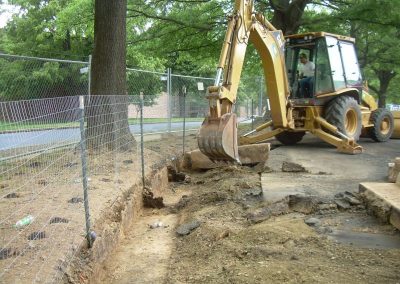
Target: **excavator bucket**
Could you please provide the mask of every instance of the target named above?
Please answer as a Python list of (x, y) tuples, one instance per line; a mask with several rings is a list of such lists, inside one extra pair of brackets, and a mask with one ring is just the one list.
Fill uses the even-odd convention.
[(216, 161), (240, 162), (238, 151), (237, 134), (237, 118), (235, 113), (227, 113), (218, 118), (214, 118), (206, 117), (199, 131), (197, 139), (198, 139), (198, 144), (200, 151), (211, 159), (211, 160)]

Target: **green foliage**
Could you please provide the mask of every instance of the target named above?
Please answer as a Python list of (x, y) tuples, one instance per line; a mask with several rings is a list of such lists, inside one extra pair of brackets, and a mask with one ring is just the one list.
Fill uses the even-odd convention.
[(154, 73), (144, 73), (139, 71), (127, 69), (127, 92), (130, 97), (132, 102), (136, 104), (140, 104), (140, 95), (143, 95), (144, 99), (144, 105), (147, 106), (152, 105), (161, 92), (166, 90), (166, 81), (161, 81), (161, 75)]
[[(173, 73), (209, 77), (213, 78), (226, 28), (227, 17), (232, 12), (234, 0), (179, 1), (161, 0), (130, 0), (127, 9), (127, 65), (131, 67), (163, 72), (167, 68), (172, 68)], [(349, 35), (356, 38), (359, 58), (364, 75), (369, 81), (371, 88), (378, 96), (387, 97), (388, 102), (399, 102), (399, 90), (400, 55), (396, 48), (400, 43), (400, 2), (391, 0), (315, 0), (309, 1), (302, 18), (299, 32), (320, 31)], [(5, 28), (0, 29), (0, 51), (5, 53), (60, 58), (85, 60), (92, 53), (94, 38), (93, 32), (94, 8), (94, 0), (15, 0), (10, 2), (19, 8), (19, 13), (15, 15)], [(56, 85), (71, 80), (79, 86), (81, 78), (68, 79), (67, 68), (53, 64), (45, 65), (32, 69), (30, 75), (24, 69), (24, 63), (15, 61), (9, 66), (2, 61), (0, 65), (0, 84), (18, 84), (21, 89), (13, 94), (0, 86), (1, 98), (21, 97), (38, 96), (39, 85)], [(239, 100), (258, 97), (260, 88), (257, 80), (262, 74), (261, 61), (251, 44), (248, 49), (241, 83), (239, 89)], [(151, 96), (165, 90), (166, 82), (160, 80), (158, 75), (139, 76), (128, 72), (128, 93), (137, 94), (144, 90)], [(256, 9), (263, 12), (268, 19), (272, 19), (274, 11), (270, 5), (271, 1), (256, 1)], [(173, 92), (179, 94), (180, 85), (173, 86)], [(194, 86), (190, 93), (197, 94)], [(191, 87), (197, 84), (186, 84)]]
[(18, 54), (56, 58), (79, 59), (87, 58), (92, 48), (93, 36), (93, 16), (91, 0), (47, 0), (43, 1), (37, 0), (14, 0), (13, 4), (19, 8), (19, 13), (13, 16), (12, 20), (6, 25), (0, 44), (0, 50), (10, 54)]
[(45, 98), (63, 96), (74, 94), (74, 95), (86, 93), (87, 87), (87, 75), (81, 75), (79, 71), (81, 66), (55, 62), (36, 61), (28, 60), (14, 60), (0, 59), (0, 101)]
[[(360, 61), (369, 82), (370, 89), (377, 95), (382, 106), (386, 103), (386, 97), (389, 101), (396, 101), (396, 92), (393, 92), (393, 86), (399, 85), (399, 77), (400, 55), (397, 47), (400, 43), (400, 26), (399, 22), (400, 18), (400, 6), (398, 1), (383, 0), (378, 1), (368, 0), (356, 0), (349, 2), (351, 7), (338, 13), (338, 17), (347, 21), (350, 34), (356, 38)], [(384, 16), (382, 13), (382, 6), (385, 10)]]

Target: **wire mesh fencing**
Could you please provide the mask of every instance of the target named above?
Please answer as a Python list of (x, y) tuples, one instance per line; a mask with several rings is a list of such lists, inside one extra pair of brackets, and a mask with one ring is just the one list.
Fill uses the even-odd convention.
[[(0, 250), (0, 277), (5, 283), (30, 281), (35, 282), (49, 282), (53, 279), (46, 278), (54, 274), (57, 268), (61, 269), (71, 259), (81, 243), (84, 232), (85, 216), (83, 208), (81, 155), (77, 146), (80, 140), (79, 128), (73, 127), (79, 125), (79, 102), (78, 97), (72, 96), (28, 101), (6, 102), (0, 102), (2, 114), (10, 109), (19, 114), (19, 120), (15, 117), (2, 120), (7, 129), (14, 127), (14, 131), (1, 134), (0, 183), (1, 181), (0, 212), (1, 239)], [(72, 127), (67, 129), (46, 128), (50, 125), (57, 124), (64, 122)], [(38, 131), (30, 131), (28, 125), (46, 125)], [(31, 109), (40, 109), (40, 116), (31, 119), (32, 114)], [(57, 106), (63, 106), (63, 111)]]
[[(213, 78), (195, 77), (172, 74), (170, 70), (166, 72), (157, 72), (133, 69), (127, 69), (127, 95), (94, 96), (90, 94), (88, 75), (90, 68), (89, 63), (6, 55), (0, 53), (0, 279), (4, 282), (53, 282), (61, 279), (66, 268), (79, 252), (82, 244), (87, 242), (90, 246), (96, 231), (96, 225), (107, 210), (121, 203), (122, 198), (133, 192), (132, 184), (146, 184), (154, 165), (197, 147), (196, 133), (209, 109), (206, 91), (214, 82)], [(248, 99), (242, 99), (234, 106), (240, 122), (255, 115), (258, 107)], [(115, 222), (120, 222), (119, 214), (112, 217)]]
[[(0, 52), (0, 101), (14, 101), (56, 97), (84, 95), (88, 93), (88, 62), (50, 59), (2, 54)], [(39, 113), (35, 112), (36, 116)]]

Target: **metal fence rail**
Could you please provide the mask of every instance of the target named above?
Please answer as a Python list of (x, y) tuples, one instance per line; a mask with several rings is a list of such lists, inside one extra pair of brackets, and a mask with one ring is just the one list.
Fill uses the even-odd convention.
[[(105, 209), (118, 203), (121, 195), (130, 191), (133, 183), (146, 183), (145, 176), (152, 171), (150, 161), (169, 159), (197, 146), (195, 134), (208, 110), (208, 102), (205, 98), (207, 87), (213, 84), (214, 78), (195, 77), (172, 74), (170, 70), (166, 72), (157, 72), (127, 68), (127, 96), (94, 96), (90, 94), (88, 78), (91, 65), (87, 62), (48, 59), (0, 54), (0, 279), (4, 282), (51, 282), (61, 278), (65, 267), (72, 261), (85, 237), (90, 243), (96, 228), (96, 221)], [(240, 121), (261, 114), (261, 99), (239, 101), (234, 107)], [(246, 93), (264, 95), (260, 79), (246, 78), (239, 93), (246, 98)]]

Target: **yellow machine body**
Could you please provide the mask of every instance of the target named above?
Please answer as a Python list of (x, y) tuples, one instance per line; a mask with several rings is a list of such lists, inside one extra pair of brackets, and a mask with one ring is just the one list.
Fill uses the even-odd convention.
[[(230, 16), (227, 30), (221, 52), (214, 86), (207, 88), (207, 98), (209, 102), (209, 114), (205, 119), (199, 131), (198, 142), (200, 150), (212, 160), (235, 161), (240, 162), (238, 154), (237, 121), (234, 108), (247, 46), (250, 43), (254, 45), (261, 59), (270, 103), (271, 120), (260, 126), (254, 131), (238, 139), (241, 145), (259, 143), (275, 136), (278, 140), (293, 144), (300, 140), (304, 133), (308, 132), (337, 147), (338, 151), (351, 154), (357, 154), (363, 151), (362, 147), (356, 143), (362, 128), (364, 132), (371, 135), (376, 141), (384, 141), (393, 130), (393, 118), (382, 109), (378, 109), (373, 97), (364, 90), (358, 81), (351, 84), (346, 79), (344, 84), (338, 87), (334, 77), (335, 72), (332, 68), (328, 78), (332, 87), (327, 91), (315, 91), (309, 99), (298, 97), (299, 91), (294, 89), (299, 85), (298, 78), (290, 68), (296, 65), (297, 58), (293, 57), (293, 64), (285, 59), (288, 48), (302, 46), (312, 54), (312, 46), (320, 43), (319, 38), (334, 41), (350, 50), (354, 50), (354, 39), (348, 37), (321, 32), (293, 35), (285, 38), (280, 30), (278, 30), (259, 13), (254, 12), (252, 0), (236, 0), (234, 13)], [(331, 46), (325, 44), (325, 48), (329, 54)], [(300, 51), (293, 49), (298, 57)], [(336, 120), (340, 120), (338, 125), (334, 125)], [(268, 127), (273, 130), (265, 131)], [(335, 112), (341, 112), (339, 116)]]
[(394, 130), (391, 138), (400, 139), (400, 111), (392, 111), (394, 119)]

